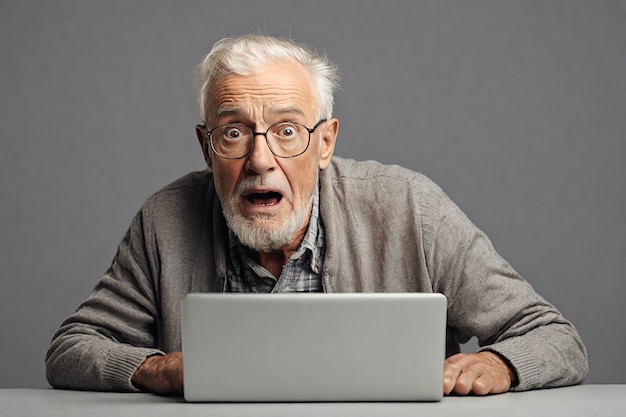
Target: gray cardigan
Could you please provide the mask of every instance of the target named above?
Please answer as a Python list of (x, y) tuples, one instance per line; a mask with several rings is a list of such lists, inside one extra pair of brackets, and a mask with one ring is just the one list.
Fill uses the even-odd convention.
[[(497, 253), (488, 239), (435, 184), (420, 174), (395, 166), (388, 166), (373, 162), (360, 162), (334, 157), (329, 167), (320, 173), (320, 214), (325, 227), (327, 245), (323, 268), (323, 283), (325, 292), (440, 292), (448, 297), (447, 356), (459, 352), (459, 345), (476, 336), (482, 348), (496, 352), (506, 358), (517, 372), (519, 383), (514, 389), (521, 390), (579, 383), (586, 377), (588, 370), (586, 351), (575, 329), (554, 307), (543, 299)], [(205, 171), (189, 174), (157, 192), (146, 201), (132, 222), (110, 267), (92, 293), (62, 325), (52, 340), (46, 359), (48, 381), (53, 387), (101, 390), (134, 391), (129, 379), (147, 355), (181, 351), (180, 306), (182, 297), (189, 292), (221, 292), (224, 287), (226, 258), (227, 230), (211, 175)]]

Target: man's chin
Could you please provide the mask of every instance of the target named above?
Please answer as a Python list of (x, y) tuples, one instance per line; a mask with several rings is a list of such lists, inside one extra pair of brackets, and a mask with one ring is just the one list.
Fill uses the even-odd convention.
[(271, 231), (255, 228), (257, 229), (247, 229), (239, 232), (233, 231), (242, 244), (256, 251), (268, 253), (279, 249), (288, 243), (290, 239), (277, 239)]
[(304, 227), (311, 210), (313, 202), (312, 196), (307, 204), (294, 210), (278, 210), (274, 212), (256, 213), (247, 213), (238, 206), (236, 198), (229, 203), (223, 205), (223, 212), (230, 230), (234, 233), (242, 244), (257, 251), (271, 252), (281, 248), (293, 241), (300, 230)]
[(291, 220), (281, 221), (273, 216), (263, 215), (256, 215), (250, 218), (239, 215), (230, 216), (225, 213), (228, 225), (230, 229), (237, 237), (242, 244), (257, 251), (270, 252), (279, 249), (288, 243), (292, 238), (295, 233)]

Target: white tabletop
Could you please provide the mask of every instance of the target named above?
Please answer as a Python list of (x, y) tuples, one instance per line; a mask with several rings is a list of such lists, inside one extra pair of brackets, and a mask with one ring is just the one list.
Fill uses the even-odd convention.
[(479, 417), (494, 416), (547, 416), (552, 417), (565, 416), (626, 417), (626, 385), (582, 385), (572, 387), (516, 393), (509, 393), (485, 397), (446, 397), (439, 403), (185, 403), (181, 397), (165, 397), (148, 394), (130, 394), (70, 391), (47, 389), (0, 389), (0, 416), (23, 417), (56, 417), (142, 416), (155, 417), (166, 416), (182, 417), (189, 416), (200, 417), (205, 416), (236, 417), (291, 416), (305, 417), (310, 416), (356, 416), (360, 417), (377, 416), (430, 416)]

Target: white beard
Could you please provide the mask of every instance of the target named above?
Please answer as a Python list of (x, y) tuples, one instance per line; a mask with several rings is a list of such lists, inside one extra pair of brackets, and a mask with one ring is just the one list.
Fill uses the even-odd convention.
[[(281, 190), (287, 191), (291, 189), (264, 177), (248, 177), (238, 184), (232, 198), (222, 202), (223, 213), (230, 229), (244, 245), (258, 251), (267, 253), (278, 249), (290, 242), (298, 231), (302, 228), (312, 208), (314, 191), (304, 200), (300, 207), (295, 207), (291, 213), (278, 224), (276, 216), (262, 215), (256, 215), (251, 218), (247, 218), (240, 212), (237, 204), (241, 195), (248, 189), (255, 185), (273, 186)], [(293, 195), (283, 195), (283, 198), (288, 198), (293, 202)]]

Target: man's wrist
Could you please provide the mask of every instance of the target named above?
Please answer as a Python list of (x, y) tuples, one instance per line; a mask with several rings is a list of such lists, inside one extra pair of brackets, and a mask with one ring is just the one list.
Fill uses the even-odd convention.
[(483, 352), (492, 354), (493, 358), (501, 364), (503, 368), (507, 370), (510, 380), (510, 387), (515, 387), (519, 383), (517, 373), (515, 369), (511, 363), (508, 359), (498, 352), (489, 349), (481, 351)]
[(139, 366), (135, 371), (131, 379), (131, 383), (137, 388), (143, 391), (150, 391), (149, 383), (151, 371), (154, 367), (153, 361), (158, 361), (158, 359), (161, 355), (155, 354), (147, 357)]

